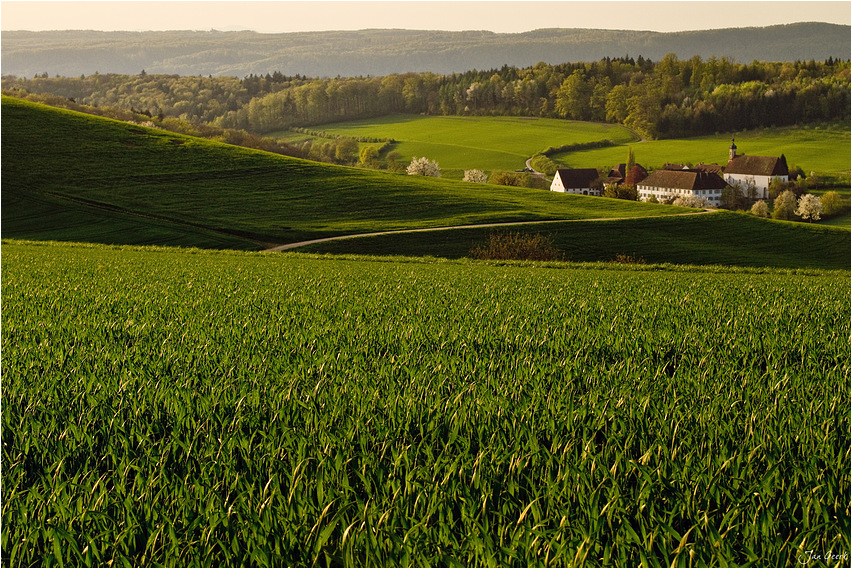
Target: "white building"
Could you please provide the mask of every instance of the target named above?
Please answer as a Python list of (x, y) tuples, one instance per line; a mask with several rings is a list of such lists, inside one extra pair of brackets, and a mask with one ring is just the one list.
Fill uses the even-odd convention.
[(788, 181), (789, 172), (785, 157), (766, 157), (760, 156), (738, 155), (736, 146), (732, 139), (729, 155), (729, 161), (724, 170), (724, 177), (726, 182), (731, 185), (740, 184), (744, 190), (752, 183), (756, 190), (756, 199), (768, 199), (768, 189), (773, 179), (778, 178), (784, 182)]
[(646, 178), (636, 185), (639, 201), (648, 201), (653, 195), (660, 203), (678, 197), (690, 195), (706, 198), (712, 205), (719, 206), (723, 189), (728, 185), (723, 178), (716, 173), (700, 169), (670, 170), (661, 169), (653, 172)]
[(558, 169), (550, 187), (551, 191), (586, 195), (601, 196), (601, 190), (598, 171), (593, 168), (580, 168), (576, 169)]

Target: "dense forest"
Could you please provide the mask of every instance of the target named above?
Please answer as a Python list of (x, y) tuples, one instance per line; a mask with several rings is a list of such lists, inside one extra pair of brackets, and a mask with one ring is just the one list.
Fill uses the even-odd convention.
[(227, 129), (238, 129), (261, 135), (277, 130), (400, 113), (455, 115), (500, 115), (549, 117), (623, 124), (648, 138), (667, 138), (823, 121), (850, 119), (850, 64), (848, 60), (736, 63), (725, 58), (693, 58), (682, 60), (671, 53), (657, 62), (641, 57), (605, 58), (595, 62), (552, 65), (541, 63), (525, 68), (506, 66), (498, 69), (441, 75), (430, 72), (395, 74), (380, 77), (314, 78), (276, 73), (231, 77), (161, 75), (142, 73), (135, 75), (99, 74), (76, 77), (49, 77), (44, 74), (31, 79), (3, 77), (3, 88), (11, 92), (48, 93), (91, 106), (106, 106), (139, 112), (158, 120), (170, 118)]

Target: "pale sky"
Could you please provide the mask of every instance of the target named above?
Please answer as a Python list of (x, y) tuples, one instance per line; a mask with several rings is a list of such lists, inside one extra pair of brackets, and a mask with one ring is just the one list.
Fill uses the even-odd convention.
[(265, 33), (382, 28), (433, 30), (486, 30), (505, 33), (514, 33), (543, 28), (590, 28), (648, 30), (660, 32), (769, 25), (808, 21), (852, 24), (852, 1), (722, 1), (710, 2), (688, 1), (593, 1), (589, 2), (488, 0), (470, 1), (341, 1), (323, 0), (301, 1), (176, 1), (166, 0), (139, 2), (131, 1), (4, 1), (0, 3), (0, 29), (41, 31), (71, 29), (112, 30), (252, 30)]

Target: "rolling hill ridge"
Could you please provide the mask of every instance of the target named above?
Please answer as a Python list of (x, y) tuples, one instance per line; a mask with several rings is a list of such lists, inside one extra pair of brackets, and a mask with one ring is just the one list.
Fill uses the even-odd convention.
[(852, 48), (849, 26), (821, 23), (801, 23), (754, 28), (735, 28), (665, 33), (646, 31), (570, 29), (556, 28), (513, 34), (480, 31), (368, 30), (263, 34), (249, 31), (231, 32), (209, 31), (130, 32), (64, 31), (39, 32), (13, 31), (3, 32), (2, 65), (4, 75), (30, 76), (43, 73), (73, 76), (98, 72), (135, 74), (144, 69), (150, 73), (241, 76), (274, 72), (315, 76), (356, 76), (425, 71), (448, 73), (512, 66), (529, 66), (539, 62), (554, 64), (570, 61), (591, 61), (628, 54), (658, 60), (669, 52), (681, 57), (724, 57), (745, 63), (755, 60), (786, 61), (835, 58), (848, 59)]
[[(255, 250), (273, 245), (326, 237), (383, 231), (515, 221), (573, 220), (547, 228), (575, 261), (611, 260), (614, 252), (636, 252), (654, 262), (847, 269), (850, 252), (849, 230), (755, 219), (730, 213), (702, 215), (702, 222), (688, 222), (672, 214), (694, 211), (683, 208), (493, 185), (464, 183), (328, 165), (261, 152), (3, 97), (2, 238)], [(487, 228), (347, 240), (343, 246), (320, 247), (323, 252), (424, 255), (458, 257), (487, 237)], [(582, 221), (621, 218), (625, 221)]]

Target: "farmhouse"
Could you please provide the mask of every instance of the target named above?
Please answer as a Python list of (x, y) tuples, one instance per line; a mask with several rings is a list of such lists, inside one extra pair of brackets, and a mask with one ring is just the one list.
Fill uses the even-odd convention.
[(756, 191), (755, 199), (768, 199), (768, 189), (773, 179), (778, 178), (784, 182), (788, 181), (789, 172), (785, 157), (772, 157), (737, 155), (737, 148), (733, 140), (729, 150), (729, 161), (724, 170), (724, 178), (729, 185), (740, 184), (744, 189), (753, 184)]
[(636, 186), (640, 201), (648, 201), (653, 195), (660, 202), (683, 196), (691, 195), (706, 198), (712, 205), (718, 205), (720, 201), (722, 190), (728, 185), (719, 174), (698, 169), (691, 169), (669, 170), (660, 169), (655, 171)]
[(551, 191), (586, 195), (601, 196), (600, 192), (599, 175), (597, 170), (593, 168), (580, 168), (576, 169), (558, 169), (550, 187)]

